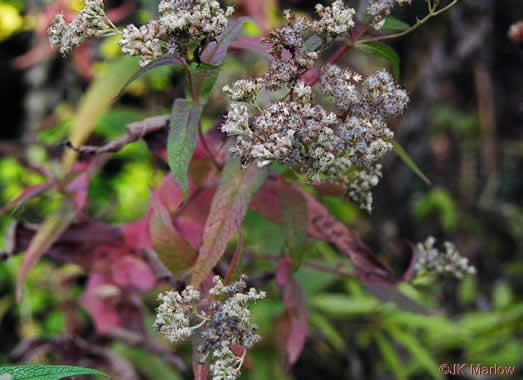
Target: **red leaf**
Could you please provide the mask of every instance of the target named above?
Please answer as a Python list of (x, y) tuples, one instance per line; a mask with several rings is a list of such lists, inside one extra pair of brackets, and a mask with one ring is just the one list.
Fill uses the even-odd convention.
[[(235, 345), (231, 345), (230, 348), (234, 355), (241, 358), (245, 350), (245, 349), (242, 345), (236, 344)], [(249, 362), (248, 357), (248, 353), (244, 359), (243, 364), (242, 366), (246, 368), (251, 369), (253, 368), (251, 363)]]
[(135, 256), (127, 255), (112, 263), (112, 277), (116, 285), (123, 287), (135, 288), (140, 291), (149, 291), (155, 286), (156, 280), (151, 268), (141, 259)]
[(279, 336), (285, 350), (287, 367), (292, 366), (298, 359), (304, 347), (308, 333), (308, 325), (307, 308), (303, 291), (300, 285), (292, 275), (292, 261), (288, 258), (282, 257), (279, 263), (277, 274), (277, 281), (284, 291), (284, 302), (287, 309), (280, 318), (279, 323)]
[(194, 375), (194, 380), (205, 380), (208, 378), (209, 368), (207, 365), (203, 365), (199, 363), (197, 357), (199, 356), (193, 354), (193, 358), (192, 363)]
[(81, 299), (81, 303), (89, 313), (93, 319), (97, 333), (103, 334), (108, 332), (113, 329), (121, 327), (121, 322), (119, 314), (116, 308), (116, 299), (120, 296), (118, 288), (109, 282), (101, 275), (93, 272), (89, 277), (86, 290)]
[[(387, 285), (391, 285), (397, 282), (393, 277), (391, 271), (377, 259), (356, 234), (351, 231), (328, 212), (327, 208), (312, 196), (301, 189), (300, 189), (307, 202), (308, 226), (308, 235), (314, 238), (326, 241), (334, 245), (351, 259), (355, 268), (355, 276), (363, 281)], [(267, 204), (274, 204), (278, 199), (279, 183), (277, 178), (270, 178), (252, 201), (250, 207), (276, 223), (281, 224), (281, 213), (278, 207), (266, 207)]]
[(158, 195), (154, 193), (151, 196), (150, 235), (153, 248), (161, 260), (172, 273), (179, 274), (189, 270), (195, 262), (197, 254), (193, 248), (180, 234), (175, 228), (172, 223), (171, 217), (167, 209), (160, 200)]
[(263, 183), (268, 172), (253, 165), (243, 171), (238, 158), (228, 162), (224, 169), (219, 187), (213, 199), (211, 210), (204, 229), (203, 243), (192, 273), (192, 285), (198, 287), (207, 277), (224, 254), (228, 242), (240, 226), (247, 211), (251, 198)]
[(270, 53), (271, 45), (270, 43), (263, 42), (262, 38), (258, 37), (242, 37), (232, 43), (230, 47), (233, 49), (240, 49), (251, 50), (263, 54), (266, 58), (273, 59)]

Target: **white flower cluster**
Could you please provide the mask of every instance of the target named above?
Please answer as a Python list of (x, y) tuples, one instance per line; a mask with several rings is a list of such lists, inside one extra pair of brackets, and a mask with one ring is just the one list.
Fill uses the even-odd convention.
[(475, 274), (476, 270), (475, 267), (469, 264), (468, 259), (460, 255), (453, 243), (449, 242), (445, 242), (444, 245), (445, 251), (443, 252), (435, 248), (436, 239), (430, 235), (425, 242), (417, 244), (417, 254), (415, 266), (417, 276), (429, 272), (434, 271), (440, 273), (450, 273), (459, 279), (463, 278), (466, 273)]
[[(199, 292), (189, 285), (181, 294), (173, 290), (159, 296), (162, 303), (158, 308), (156, 320), (154, 326), (173, 343), (190, 336), (195, 336), (200, 343), (197, 348), (202, 363), (210, 362), (210, 370), (214, 380), (235, 380), (240, 374), (246, 351), (262, 339), (256, 334), (257, 326), (250, 323), (250, 313), (247, 307), (249, 302), (265, 298), (265, 292), (259, 292), (252, 288), (245, 293), (247, 287), (244, 276), (238, 281), (228, 286), (224, 285), (219, 277), (215, 276), (213, 280), (214, 286), (209, 292), (213, 299), (206, 307), (204, 311), (198, 312)], [(245, 351), (242, 357), (235, 356), (232, 350), (232, 346), (242, 346)]]
[[(235, 138), (235, 144), (231, 151), (240, 157), (244, 167), (256, 160), (260, 167), (275, 161), (285, 166), (294, 168), (307, 175), (308, 180), (314, 183), (325, 182), (334, 182), (344, 186), (348, 197), (358, 203), (361, 208), (370, 212), (372, 205), (372, 188), (376, 186), (382, 176), (381, 167), (378, 163), (392, 148), (393, 133), (387, 126), (386, 121), (401, 114), (405, 110), (409, 100), (407, 93), (396, 85), (391, 75), (385, 71), (379, 71), (364, 79), (360, 74), (332, 65), (324, 69), (321, 76), (321, 91), (332, 98), (335, 105), (343, 113), (339, 115), (326, 111), (322, 105), (312, 103), (312, 89), (299, 80), (291, 87), (291, 100), (271, 103), (261, 110), (256, 102), (258, 91), (266, 85), (266, 79), (242, 80), (224, 88), (232, 101), (222, 131)], [(252, 118), (249, 114), (249, 107), (261, 111)]]
[(192, 335), (194, 328), (190, 326), (190, 317), (194, 309), (194, 305), (200, 300), (200, 293), (190, 285), (181, 294), (176, 291), (170, 291), (159, 295), (159, 299), (162, 303), (158, 306), (156, 319), (153, 326), (158, 329), (169, 341), (176, 342)]
[(138, 28), (133, 25), (128, 25), (124, 30), (119, 44), (123, 53), (128, 55), (141, 57), (140, 65), (144, 66), (153, 60), (167, 54), (185, 56), (193, 43), (197, 46), (204, 41), (208, 43), (214, 41), (223, 32), (234, 9), (230, 6), (226, 10), (222, 9), (219, 2), (214, 0), (162, 0), (158, 7), (160, 16), (158, 20), (153, 20), (149, 23)]
[(378, 30), (382, 28), (385, 22), (385, 18), (389, 16), (394, 6), (398, 5), (402, 6), (411, 4), (411, 0), (369, 0), (369, 3), (367, 11), (367, 15), (372, 18), (372, 24), (375, 29)]
[(76, 17), (68, 24), (61, 13), (56, 15), (54, 22), (48, 29), (49, 42), (53, 45), (60, 45), (60, 51), (63, 55), (67, 55), (76, 46), (87, 39), (93, 38), (97, 38), (114, 34), (119, 33), (117, 29), (105, 15), (103, 0), (86, 0), (84, 7)]
[(320, 21), (315, 21), (312, 25), (312, 30), (319, 34), (328, 33), (333, 36), (337, 36), (347, 32), (354, 26), (353, 16), (357, 13), (353, 8), (345, 8), (343, 0), (335, 0), (332, 5), (326, 7), (321, 4), (316, 4), (316, 11), (320, 17)]

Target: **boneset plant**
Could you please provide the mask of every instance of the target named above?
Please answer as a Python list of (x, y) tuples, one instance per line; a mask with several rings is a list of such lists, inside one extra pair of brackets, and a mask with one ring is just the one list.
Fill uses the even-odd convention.
[[(60, 183), (67, 194), (63, 207), (40, 228), (29, 244), (20, 275), (19, 286), (36, 259), (47, 252), (92, 270), (82, 302), (92, 315), (99, 333), (108, 334), (125, 323), (117, 305), (126, 304), (130, 297), (153, 288), (157, 281), (167, 281), (180, 289), (162, 293), (154, 326), (173, 344), (191, 337), (194, 351), (193, 366), (197, 377), (204, 378), (209, 370), (214, 379), (237, 379), (249, 349), (260, 340), (250, 319), (249, 302), (263, 299), (266, 292), (255, 290), (275, 278), (284, 298), (289, 327), (283, 346), (289, 365), (296, 361), (307, 336), (307, 310), (300, 285), (293, 274), (301, 266), (309, 238), (327, 241), (352, 260), (353, 276), (369, 284), (377, 284), (390, 290), (394, 284), (430, 272), (450, 272), (459, 277), (475, 271), (449, 242), (445, 254), (435, 249), (433, 237), (418, 245), (409, 270), (399, 276), (377, 260), (356, 235), (339, 222), (311, 194), (310, 189), (328, 184), (368, 213), (372, 212), (373, 191), (384, 174), (381, 163), (394, 149), (421, 178), (425, 177), (396, 142), (388, 123), (404, 114), (410, 101), (407, 91), (398, 83), (399, 67), (397, 54), (381, 41), (404, 36), (457, 3), (427, 0), (428, 14), (411, 27), (389, 16), (395, 6), (410, 6), (411, 0), (370, 0), (364, 17), (358, 20), (356, 11), (338, 0), (329, 5), (317, 4), (314, 18), (301, 17), (288, 10), (284, 12), (284, 22), (261, 39), (238, 37), (248, 19), (235, 17), (233, 8), (212, 0), (162, 0), (158, 7), (158, 16), (145, 25), (118, 28), (106, 16), (102, 0), (87, 0), (82, 11), (68, 24), (59, 13), (49, 31), (49, 39), (65, 55), (85, 40), (121, 34), (119, 45), (123, 54), (138, 57), (141, 68), (130, 80), (160, 66), (173, 65), (185, 73), (187, 96), (174, 101), (171, 115), (152, 118), (129, 125), (127, 135), (104, 146), (68, 146), (82, 157)], [(118, 227), (82, 220), (83, 227), (77, 226), (85, 201), (82, 197), (96, 155), (116, 151), (143, 137), (154, 153), (167, 160), (172, 172), (152, 194), (150, 209), (144, 220)], [(228, 109), (210, 132), (203, 133), (201, 115), (231, 44), (241, 48), (260, 50), (271, 58), (264, 75), (241, 79), (222, 88), (229, 100)], [(234, 283), (241, 260), (266, 259), (263, 253), (243, 252), (241, 225), (248, 209), (253, 209), (282, 226), (286, 246), (273, 273), (251, 273), (252, 283), (243, 275)], [(352, 47), (391, 60), (393, 73), (383, 69), (367, 75), (339, 65), (340, 58)], [(95, 242), (76, 241), (72, 234), (77, 227), (98, 235)], [(238, 233), (238, 243), (229, 261), (226, 257), (228, 242)], [(310, 264), (312, 268), (347, 275), (338, 268)], [(64, 251), (64, 242), (76, 242), (75, 254)], [(19, 232), (36, 233), (26, 226), (18, 225)], [(394, 24), (395, 33), (390, 33), (388, 23)]]

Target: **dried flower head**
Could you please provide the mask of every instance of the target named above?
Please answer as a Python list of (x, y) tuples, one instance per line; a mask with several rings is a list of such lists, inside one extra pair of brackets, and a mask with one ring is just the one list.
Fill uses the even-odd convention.
[(411, 0), (369, 0), (369, 3), (367, 11), (367, 15), (371, 17), (373, 23), (373, 27), (378, 30), (382, 28), (385, 22), (385, 18), (389, 16), (394, 6), (398, 5), (402, 6), (411, 4)]
[(417, 276), (418, 275), (422, 275), (428, 272), (447, 273), (453, 274), (456, 278), (461, 279), (466, 273), (475, 274), (476, 270), (473, 266), (469, 264), (468, 259), (460, 255), (453, 243), (449, 242), (445, 242), (444, 245), (445, 250), (441, 251), (435, 247), (436, 239), (430, 235), (424, 242), (417, 244), (417, 254), (415, 266)]
[(320, 35), (326, 33), (332, 36), (337, 36), (347, 32), (354, 26), (353, 16), (357, 13), (353, 8), (345, 8), (343, 0), (335, 0), (332, 5), (326, 7), (320, 4), (316, 4), (316, 11), (320, 17), (320, 21), (315, 21), (312, 25), (312, 30)]
[(223, 32), (234, 10), (231, 6), (225, 10), (221, 8), (220, 3), (214, 0), (162, 0), (158, 7), (160, 18), (138, 28), (133, 25), (128, 25), (124, 30), (119, 44), (123, 53), (128, 55), (141, 57), (140, 65), (144, 66), (153, 60), (166, 54), (186, 56), (188, 51), (197, 47), (203, 42), (208, 43), (215, 41), (219, 35)]
[[(289, 101), (278, 101), (261, 108), (256, 103), (258, 91), (263, 87), (271, 89), (283, 78), (279, 75), (276, 81), (267, 77), (274, 74), (274, 64), (263, 79), (242, 80), (224, 88), (232, 101), (222, 131), (235, 138), (232, 152), (239, 156), (244, 167), (256, 161), (259, 166), (264, 166), (274, 161), (304, 173), (311, 183), (332, 182), (345, 186), (347, 197), (359, 204), (361, 208), (370, 212), (372, 207), (372, 190), (382, 176), (381, 167), (378, 163), (392, 148), (393, 133), (387, 126), (387, 120), (403, 113), (409, 101), (407, 93), (396, 85), (391, 75), (385, 71), (379, 71), (364, 79), (360, 74), (332, 65), (324, 68), (321, 75), (321, 92), (331, 97), (340, 114), (329, 112), (321, 105), (312, 103), (312, 88), (301, 81), (288, 79), (292, 84)], [(250, 118), (248, 105), (260, 112)]]
[[(198, 312), (198, 305), (200, 298), (199, 292), (189, 285), (182, 293), (171, 291), (160, 295), (161, 304), (158, 308), (156, 320), (154, 326), (173, 343), (193, 335), (199, 342), (197, 348), (201, 363), (210, 362), (210, 370), (214, 380), (233, 380), (239, 377), (246, 351), (262, 339), (256, 333), (257, 326), (250, 323), (250, 313), (247, 307), (250, 302), (265, 298), (265, 292), (260, 292), (252, 288), (247, 291), (246, 277), (242, 276), (240, 280), (225, 287), (219, 276), (213, 278), (214, 286), (209, 293), (213, 298), (203, 311)], [(231, 347), (240, 345), (244, 348), (244, 354), (240, 357), (234, 355)]]
[(119, 33), (117, 29), (105, 15), (103, 0), (86, 0), (84, 8), (80, 12), (69, 25), (64, 19), (63, 14), (57, 14), (53, 24), (49, 27), (48, 32), (49, 40), (52, 45), (61, 45), (60, 51), (63, 55), (67, 55), (76, 46), (87, 39), (94, 38), (98, 38)]

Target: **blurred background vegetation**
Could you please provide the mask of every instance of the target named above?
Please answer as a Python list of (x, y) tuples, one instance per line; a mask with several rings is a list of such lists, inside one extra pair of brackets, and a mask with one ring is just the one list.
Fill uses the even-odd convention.
[[(461, 0), (456, 7), (408, 36), (389, 42), (400, 53), (402, 79), (413, 101), (404, 117), (394, 125), (396, 137), (433, 184), (427, 187), (392, 153), (384, 161), (384, 178), (375, 194), (375, 208), (370, 216), (343, 199), (319, 196), (332, 213), (363, 238), (383, 261), (399, 271), (407, 267), (410, 256), (407, 241), (418, 242), (431, 233), (442, 240), (455, 241), (460, 251), (477, 267), (478, 274), (459, 281), (452, 278), (424, 278), (416, 283), (400, 285), (401, 291), (438, 314), (429, 316), (406, 313), (373, 297), (358, 281), (304, 268), (297, 272), (309, 306), (310, 333), (304, 352), (290, 375), (283, 367), (275, 332), (275, 319), (284, 309), (275, 284), (269, 287), (270, 298), (254, 306), (253, 315), (264, 339), (249, 358), (254, 370), (244, 370), (243, 379), (440, 379), (440, 363), (478, 363), (516, 366), (522, 378), (523, 354), (523, 48), (506, 36), (511, 24), (523, 19), (523, 3), (519, 0)], [(64, 59), (43, 48), (47, 42), (41, 26), (45, 8), (51, 3), (40, 0), (0, 0), (0, 100), (3, 118), (0, 133), (0, 205), (5, 204), (29, 186), (46, 182), (35, 166), (58, 174), (64, 143), (74, 128), (95, 130), (88, 143), (99, 144), (125, 134), (125, 124), (150, 116), (168, 113), (174, 97), (183, 95), (183, 77), (166, 67), (154, 70), (132, 84), (121, 99), (111, 105), (114, 93), (136, 69), (136, 61), (120, 57), (116, 39), (93, 42), (71, 59)], [(76, 303), (85, 285), (86, 275), (77, 267), (44, 258), (30, 274), (23, 300), (17, 305), (14, 298), (14, 282), (22, 258), (16, 255), (0, 263), (0, 364), (6, 363), (20, 344), (31, 339), (44, 339), (71, 335), (68, 325), (73, 313), (84, 338), (128, 359), (142, 379), (182, 379), (181, 375), (158, 356), (95, 336), (89, 317)], [(111, 156), (89, 184), (88, 215), (115, 224), (136, 220), (144, 215), (149, 205), (149, 188), (155, 188), (168, 169), (140, 141)], [(225, 100), (219, 89), (226, 83), (264, 71), (267, 62), (258, 54), (236, 51), (229, 55), (205, 113), (204, 126), (208, 129), (225, 108)], [(249, 212), (244, 226), (247, 249), (277, 256), (283, 248), (283, 238), (278, 227), (254, 212)], [(14, 219), (37, 224), (59, 207), (61, 197), (50, 190), (0, 219), (2, 237)], [(290, 7), (311, 15), (314, 1), (266, 1), (262, 18), (268, 27), (280, 23), (280, 10)], [(107, 8), (132, 6), (125, 19), (140, 23), (150, 19), (156, 6), (155, 0), (117, 1), (107, 1)], [(365, 74), (387, 65), (384, 61), (351, 51), (342, 62)], [(340, 256), (326, 243), (316, 243), (307, 251), (307, 259), (336, 264)], [(413, 0), (414, 6), (397, 10), (394, 16), (411, 24), (427, 10), (423, 0)], [(152, 319), (157, 290), (146, 296), (148, 327)], [(274, 268), (275, 261), (249, 263), (253, 272)], [(61, 362), (51, 354), (37, 354), (33, 361)], [(244, 31), (253, 36), (261, 31), (252, 23)], [(182, 346), (178, 350), (189, 359), (191, 348)], [(70, 8), (80, 9), (81, 0), (72, 0)], [(86, 358), (79, 358), (74, 364), (92, 365)], [(349, 1), (357, 7), (361, 1)]]

